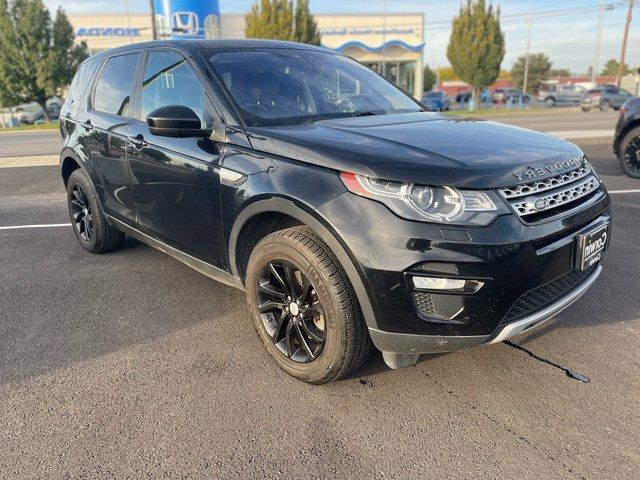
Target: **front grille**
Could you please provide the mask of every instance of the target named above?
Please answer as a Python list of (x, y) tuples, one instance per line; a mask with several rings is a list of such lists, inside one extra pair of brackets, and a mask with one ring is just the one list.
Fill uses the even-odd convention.
[(527, 292), (520, 296), (512, 306), (500, 323), (502, 325), (511, 323), (533, 314), (556, 302), (574, 290), (588, 278), (598, 266), (595, 265), (584, 271), (578, 270), (573, 270), (562, 276), (548, 283)]
[(525, 222), (530, 223), (541, 221), (573, 208), (577, 205), (580, 200), (584, 201), (596, 194), (600, 187), (600, 183), (588, 163), (584, 162), (574, 170), (541, 180), (537, 180), (527, 183), (499, 189), (500, 194), (509, 202), (513, 209)]

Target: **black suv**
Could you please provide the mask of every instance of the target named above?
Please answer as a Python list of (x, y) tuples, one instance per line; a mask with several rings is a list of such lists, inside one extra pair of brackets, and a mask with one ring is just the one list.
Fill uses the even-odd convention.
[(613, 150), (618, 157), (624, 172), (629, 176), (633, 178), (640, 178), (640, 97), (635, 97), (625, 102), (620, 109), (619, 119), (616, 127), (613, 145)]
[(125, 233), (163, 251), (213, 278), (245, 291), (257, 331), (271, 357), (288, 373), (306, 382), (319, 383), (335, 380), (363, 363), (374, 345), (392, 369), (415, 362), (420, 354), (449, 351), (506, 340), (544, 322), (581, 296), (601, 273), (600, 259), (609, 239), (610, 211), (608, 194), (579, 147), (552, 136), (503, 125), (424, 112), (422, 106), (375, 73), (351, 59), (325, 49), (291, 43), (246, 40), (140, 43), (95, 55), (80, 65), (61, 113), (61, 172), (68, 194), (69, 210), (77, 240), (88, 252), (107, 252), (122, 244)]

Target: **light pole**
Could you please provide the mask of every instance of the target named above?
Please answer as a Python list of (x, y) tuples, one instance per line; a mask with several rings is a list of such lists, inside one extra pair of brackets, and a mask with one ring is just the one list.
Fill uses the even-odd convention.
[(152, 38), (154, 41), (158, 39), (157, 37), (156, 20), (154, 0), (149, 0), (149, 6), (150, 10), (151, 20)]
[(599, 10), (597, 22), (596, 35), (596, 40), (594, 56), (594, 60), (592, 68), (591, 79), (592, 88), (595, 88), (597, 86), (597, 82), (599, 63), (600, 54), (602, 37), (602, 30), (604, 10), (604, 2), (605, 1), (601, 0)]
[(529, 60), (531, 41), (532, 34), (533, 20), (529, 18), (529, 19), (525, 20), (529, 27), (529, 31), (527, 44), (526, 51), (525, 65), (523, 83), (523, 97), (525, 93), (526, 95), (528, 79), (529, 64)]
[(624, 30), (621, 54), (618, 71), (617, 73), (616, 84), (618, 87), (620, 86), (621, 78), (624, 72), (625, 67), (625, 59), (626, 49), (630, 24), (631, 24), (633, 8), (634, 8), (635, 0), (629, 0), (629, 6), (627, 14), (625, 28)]
[(383, 0), (383, 26), (382, 37), (383, 41), (382, 50), (382, 76), (386, 78), (386, 0)]

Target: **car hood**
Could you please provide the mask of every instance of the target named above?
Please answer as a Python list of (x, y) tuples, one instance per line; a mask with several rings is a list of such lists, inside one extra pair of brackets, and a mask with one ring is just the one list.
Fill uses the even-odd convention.
[(342, 171), (347, 171), (379, 178), (432, 185), (447, 185), (470, 188), (490, 188), (511, 185), (529, 180), (531, 176), (524, 173), (535, 171), (535, 178), (544, 178), (574, 166), (568, 162), (583, 155), (579, 148), (569, 142), (550, 135), (487, 121), (420, 112), (415, 113), (344, 118), (318, 121), (312, 124), (270, 127), (251, 127), (246, 130), (253, 146), (257, 150)]

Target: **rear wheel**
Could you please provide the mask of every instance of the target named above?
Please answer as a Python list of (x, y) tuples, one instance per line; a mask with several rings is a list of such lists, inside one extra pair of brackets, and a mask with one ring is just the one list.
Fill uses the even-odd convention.
[(267, 351), (279, 367), (299, 380), (315, 384), (324, 383), (338, 379), (361, 365), (370, 353), (372, 345), (353, 289), (344, 271), (331, 251), (314, 232), (305, 227), (296, 227), (273, 233), (261, 240), (252, 252), (247, 268), (246, 285), (248, 303), (252, 313), (255, 327)]
[(81, 246), (91, 253), (103, 253), (119, 247), (123, 242), (125, 235), (108, 223), (103, 213), (96, 193), (87, 175), (81, 169), (77, 169), (70, 175), (67, 185), (67, 198), (70, 217), (74, 232)]
[(627, 175), (633, 178), (640, 178), (640, 127), (635, 127), (625, 135), (620, 145), (618, 154), (622, 169)]

